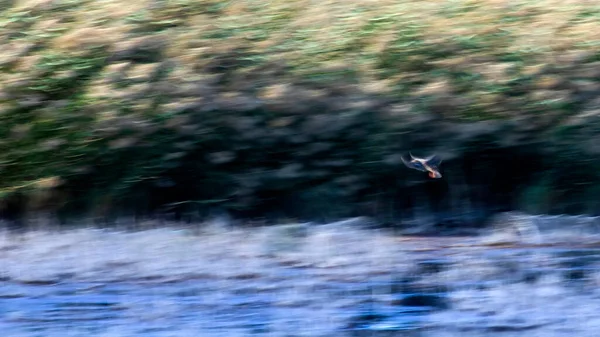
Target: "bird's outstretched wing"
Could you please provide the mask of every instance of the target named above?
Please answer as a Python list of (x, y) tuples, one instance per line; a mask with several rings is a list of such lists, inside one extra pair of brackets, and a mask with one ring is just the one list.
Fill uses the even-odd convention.
[(424, 166), (420, 162), (413, 160), (412, 159), (414, 158), (411, 154), (411, 159), (412, 160), (407, 160), (403, 157), (405, 156), (400, 156), (403, 162), (408, 168), (415, 169), (420, 171), (425, 172), (427, 171)]
[(425, 161), (427, 164), (429, 166), (433, 168), (438, 168), (442, 161), (442, 160), (439, 156), (435, 155), (433, 155), (425, 159)]

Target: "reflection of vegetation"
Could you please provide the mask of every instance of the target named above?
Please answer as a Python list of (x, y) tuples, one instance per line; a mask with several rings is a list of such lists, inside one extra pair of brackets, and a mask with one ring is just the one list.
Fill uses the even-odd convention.
[[(311, 1), (307, 0), (243, 1), (204, 0), (146, 1), (0, 1), (0, 38), (4, 46), (0, 54), (0, 195), (5, 197), (17, 192), (57, 189), (68, 195), (69, 206), (146, 202), (151, 209), (154, 203), (186, 201), (187, 206), (226, 202), (239, 209), (255, 203), (265, 185), (283, 192), (301, 186), (312, 186), (298, 198), (347, 199), (343, 191), (357, 192), (376, 175), (389, 169), (381, 167), (381, 160), (407, 146), (433, 147), (432, 141), (410, 142), (410, 119), (433, 112), (454, 121), (465, 122), (526, 117), (533, 130), (548, 130), (547, 140), (569, 148), (593, 138), (598, 122), (561, 124), (581, 112), (596, 111), (600, 81), (599, 6), (577, 3), (562, 4), (553, 0), (498, 2), (488, 0), (426, 1)], [(539, 208), (544, 208), (548, 191), (558, 179), (543, 181), (523, 193)], [(377, 115), (382, 101), (390, 102), (394, 106)], [(312, 210), (329, 217), (336, 210)], [(337, 178), (349, 183), (329, 185)], [(576, 183), (592, 177), (575, 176)], [(53, 181), (52, 188), (38, 182)]]

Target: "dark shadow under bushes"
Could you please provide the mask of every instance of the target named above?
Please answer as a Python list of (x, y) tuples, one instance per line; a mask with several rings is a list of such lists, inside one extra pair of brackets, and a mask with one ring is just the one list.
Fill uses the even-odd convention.
[[(125, 191), (116, 191), (111, 195), (98, 187), (98, 197), (90, 199), (86, 179), (64, 187), (70, 189), (69, 202), (56, 209), (58, 217), (65, 223), (71, 223), (70, 219), (93, 217), (98, 223), (112, 223), (119, 215), (189, 222), (201, 222), (216, 209), (222, 210), (239, 219), (258, 220), (272, 224), (290, 221), (311, 221), (326, 222), (353, 216), (369, 216), (384, 224), (395, 226), (416, 226), (429, 225), (441, 229), (484, 226), (487, 218), (497, 212), (519, 209), (535, 212), (583, 213), (589, 211), (586, 193), (573, 194), (568, 198), (556, 194), (559, 190), (554, 186), (564, 186), (568, 182), (585, 181), (591, 177), (584, 174), (577, 175), (567, 169), (552, 169), (553, 161), (537, 153), (534, 147), (496, 148), (488, 147), (484, 150), (470, 150), (460, 157), (446, 161), (442, 166), (443, 179), (430, 180), (425, 174), (396, 164), (379, 171), (358, 173), (353, 165), (340, 168), (321, 178), (297, 177), (292, 180), (276, 177), (276, 170), (254, 174), (252, 188), (239, 194), (240, 182), (234, 178), (240, 174), (235, 166), (207, 166), (196, 156), (182, 161), (182, 166), (164, 172), (160, 177), (135, 184)], [(20, 194), (5, 204), (3, 216), (15, 221), (27, 212), (27, 199)], [(539, 189), (540, 177), (552, 177), (544, 180), (554, 192), (541, 198)]]

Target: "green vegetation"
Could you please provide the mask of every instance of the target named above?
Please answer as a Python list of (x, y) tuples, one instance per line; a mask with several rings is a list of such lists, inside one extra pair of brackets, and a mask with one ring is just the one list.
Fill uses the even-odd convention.
[[(163, 203), (182, 202), (192, 208), (216, 204), (242, 210), (264, 201), (273, 202), (292, 192), (299, 201), (318, 194), (353, 203), (359, 191), (373, 191), (382, 177), (398, 180), (396, 153), (410, 149), (463, 151), (466, 146), (489, 146), (489, 142), (521, 144), (506, 140), (523, 131), (545, 146), (554, 145), (558, 157), (568, 151), (589, 158), (600, 145), (592, 144), (600, 124), (600, 7), (587, 1), (530, 0), (350, 1), (275, 0), (271, 1), (171, 0), (167, 1), (17, 0), (0, 2), (0, 84), (0, 195), (5, 201), (18, 194), (43, 204), (51, 200), (57, 209), (93, 209), (100, 214), (120, 206), (149, 210)], [(491, 137), (492, 141), (480, 141), (478, 128), (460, 129), (480, 121), (517, 121), (515, 130)], [(527, 187), (522, 195), (534, 195), (538, 203), (549, 200), (545, 193), (556, 179), (544, 178), (543, 186)], [(440, 121), (461, 126), (443, 138), (422, 136)], [(600, 167), (596, 160), (587, 160), (586, 165)]]

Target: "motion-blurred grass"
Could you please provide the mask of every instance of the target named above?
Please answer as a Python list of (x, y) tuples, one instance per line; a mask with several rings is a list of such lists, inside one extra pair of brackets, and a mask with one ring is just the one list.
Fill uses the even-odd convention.
[[(314, 198), (325, 185), (326, 194), (341, 203), (372, 182), (372, 177), (389, 171), (380, 161), (402, 150), (433, 144), (402, 136), (410, 130), (413, 119), (433, 114), (445, 121), (460, 123), (513, 119), (541, 135), (551, 128), (561, 140), (594, 139), (595, 128), (582, 133), (572, 116), (596, 116), (600, 108), (600, 6), (593, 1), (522, 0), (352, 1), (275, 0), (271, 1), (162, 0), (108, 0), (22, 1), (0, 0), (0, 26), (0, 195), (6, 200), (17, 194), (26, 196), (28, 209), (47, 207), (81, 209), (90, 207), (103, 214), (115, 205), (148, 210), (167, 202), (186, 201), (191, 205), (226, 204), (233, 208), (247, 208), (266, 196), (276, 199), (287, 191), (317, 186), (299, 197)], [(596, 151), (597, 145), (591, 144), (582, 151)], [(150, 198), (148, 192), (169, 191)]]

